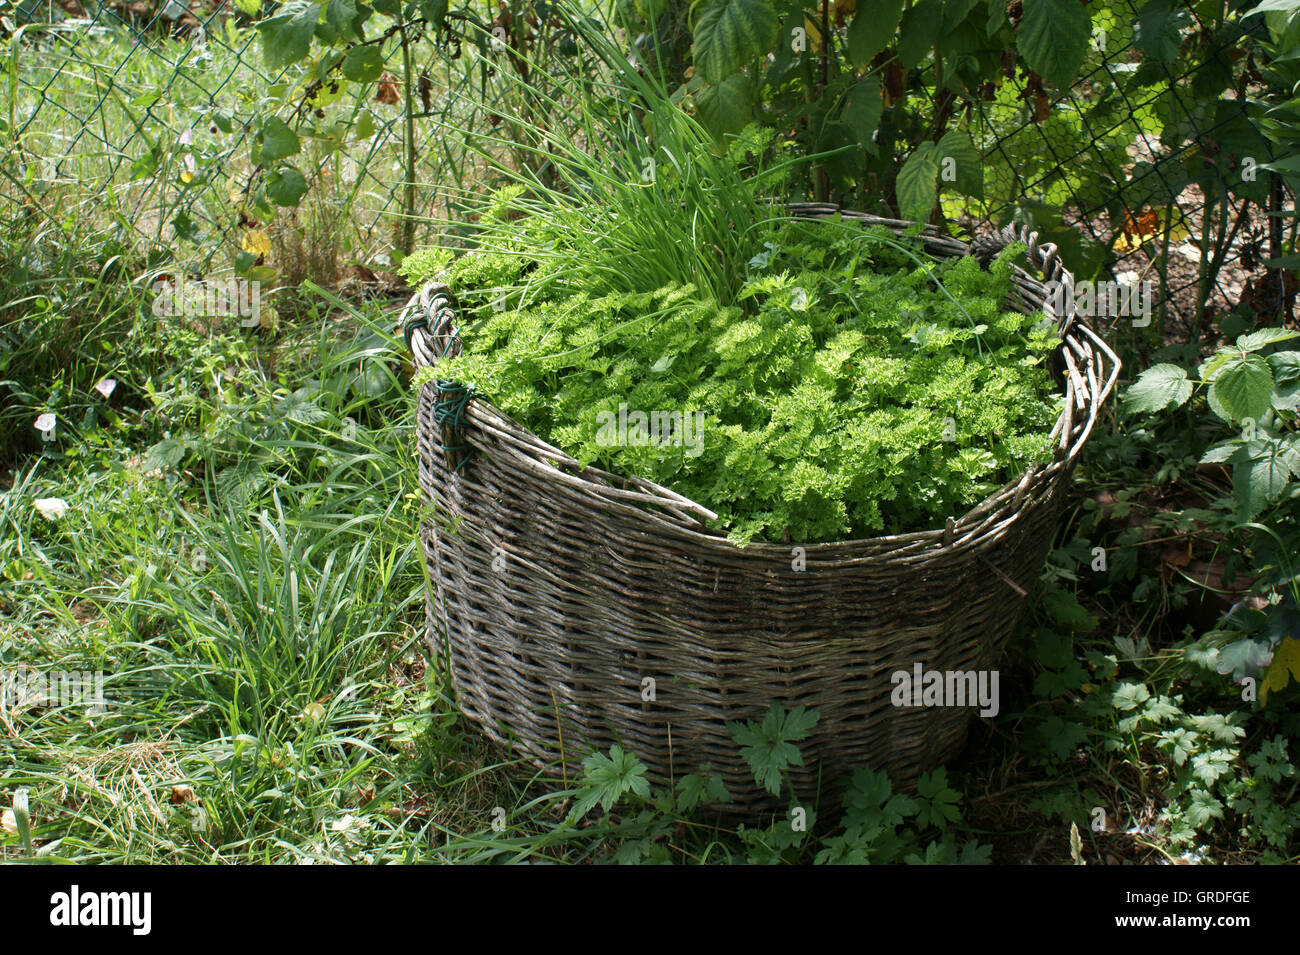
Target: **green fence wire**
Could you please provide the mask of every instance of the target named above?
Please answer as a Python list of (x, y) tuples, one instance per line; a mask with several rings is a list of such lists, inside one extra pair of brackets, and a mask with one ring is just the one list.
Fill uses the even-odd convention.
[[(271, 229), (279, 242), (330, 236), (326, 252), (300, 251), (315, 279), (344, 261), (377, 268), (389, 264), (392, 250), (421, 237), (403, 233), (403, 223), (447, 211), (441, 185), (463, 175), (465, 153), (446, 140), (443, 119), (461, 107), (442, 53), (424, 39), (412, 50), (419, 77), (420, 111), (413, 117), (417, 165), (414, 190), (407, 187), (400, 45), (388, 45), (385, 76), (322, 108), (321, 114), (343, 120), (339, 142), (311, 142), (302, 159), (312, 187), (303, 205), (275, 227), (251, 220), (242, 204), (249, 184), (251, 136), (272, 103), (288, 121), (294, 111), (279, 94), (302, 76), (300, 68), (266, 71), (250, 15), (228, 0), (24, 0), (8, 13), (8, 128), (23, 178), (36, 189), (63, 188), (84, 195), (86, 214), (116, 217), (143, 246), (165, 248), (191, 271), (220, 267), (239, 248), (258, 250), (258, 229)], [(1256, 280), (1268, 253), (1269, 217), (1295, 205), (1263, 171), (1257, 188), (1241, 188), (1250, 166), (1269, 159), (1268, 146), (1246, 119), (1244, 103), (1227, 98), (1208, 104), (1195, 90), (1207, 70), (1220, 69), (1239, 36), (1228, 29), (1210, 37), (1189, 6), (1187, 35), (1205, 37), (1196, 68), (1179, 69), (1145, 57), (1135, 45), (1130, 20), (1096, 37), (1099, 64), (1063, 93), (1049, 96), (1026, 70), (1011, 63), (1006, 80), (969, 118), (986, 162), (986, 200), (954, 210), (972, 228), (1027, 221), (1058, 245), (1080, 276), (1156, 278), (1160, 314), (1194, 326), (1260, 292)], [(1150, 132), (1156, 126), (1179, 133), (1163, 142)], [(1254, 301), (1260, 312), (1286, 305)]]

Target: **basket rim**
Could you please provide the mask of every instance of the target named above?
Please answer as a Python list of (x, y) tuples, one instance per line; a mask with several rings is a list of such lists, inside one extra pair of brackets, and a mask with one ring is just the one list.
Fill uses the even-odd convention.
[[(615, 474), (584, 465), (518, 423), (481, 395), (473, 395), (464, 409), (465, 423), (491, 435), (515, 465), (529, 470), (546, 469), (548, 476), (600, 502), (602, 507), (621, 511), (658, 525), (658, 530), (687, 543), (726, 554), (788, 559), (792, 547), (800, 547), (823, 568), (847, 567), (888, 554), (891, 560), (926, 560), (938, 547), (987, 546), (1001, 537), (1001, 531), (1016, 520), (1026, 495), (1070, 472), (1122, 370), (1119, 356), (1074, 312), (1074, 276), (1063, 266), (1054, 243), (1039, 242), (1037, 232), (1009, 225), (991, 237), (976, 237), (971, 243), (941, 233), (927, 224), (919, 234), (929, 253), (948, 258), (972, 255), (991, 258), (1012, 242), (1024, 242), (1029, 263), (1044, 275), (1041, 281), (1013, 263), (1020, 310), (1032, 315), (1031, 304), (1056, 321), (1066, 368), (1064, 404), (1048, 438), (1056, 443), (1050, 463), (1029, 467), (961, 515), (950, 516), (941, 527), (890, 535), (819, 542), (733, 542), (723, 530), (705, 524), (718, 516), (694, 501), (648, 479)], [(456, 353), (460, 348), (454, 295), (438, 276), (413, 294), (401, 313), (401, 323), (417, 369), (430, 366), (438, 355)], [(916, 226), (913, 221), (885, 218), (824, 203), (788, 203), (787, 208), (796, 217), (821, 218), (836, 215), (901, 232)], [(1050, 284), (1066, 288), (1064, 315), (1052, 308)], [(420, 387), (438, 392), (438, 382), (429, 381)]]

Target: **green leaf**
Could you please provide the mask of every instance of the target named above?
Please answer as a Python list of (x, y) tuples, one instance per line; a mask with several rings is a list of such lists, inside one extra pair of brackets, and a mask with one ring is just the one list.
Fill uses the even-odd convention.
[(1248, 17), (1258, 14), (1276, 11), (1277, 12), (1290, 12), (1300, 9), (1300, 0), (1263, 0), (1259, 5), (1245, 14)]
[(1150, 692), (1145, 684), (1137, 683), (1120, 683), (1112, 693), (1112, 705), (1122, 711), (1128, 711), (1136, 708), (1147, 701), (1150, 697)]
[(1154, 412), (1170, 407), (1182, 406), (1190, 397), (1194, 387), (1185, 369), (1171, 364), (1157, 364), (1145, 370), (1126, 391), (1123, 398), (1124, 409), (1129, 412)]
[(699, 75), (710, 84), (719, 84), (757, 55), (771, 51), (775, 43), (779, 25), (777, 12), (771, 0), (715, 0), (701, 11), (695, 25), (693, 46), (694, 64)]
[(141, 470), (146, 473), (153, 470), (176, 469), (184, 458), (188, 449), (185, 443), (181, 440), (167, 438), (152, 446), (146, 454), (141, 465)]
[(877, 146), (873, 139), (873, 135), (879, 125), (883, 110), (879, 80), (873, 76), (858, 81), (850, 90), (847, 96), (842, 116), (855, 138), (866, 150), (874, 155), (877, 151)]
[(1192, 791), (1192, 798), (1184, 814), (1185, 820), (1196, 829), (1205, 829), (1215, 819), (1224, 819), (1224, 808), (1222, 803), (1204, 790), (1197, 789)]
[(1058, 88), (1067, 88), (1076, 76), (1086, 57), (1091, 34), (1091, 21), (1087, 10), (1076, 0), (1024, 0), (1023, 13), (1018, 32), (1017, 47), (1029, 67)]
[(753, 773), (757, 782), (774, 795), (779, 795), (785, 771), (792, 766), (804, 766), (803, 759), (794, 743), (806, 739), (819, 720), (819, 713), (797, 706), (787, 714), (780, 702), (772, 704), (760, 725), (750, 721), (743, 723), (729, 722), (727, 726)]
[(1273, 370), (1275, 381), (1281, 383), (1300, 380), (1300, 351), (1281, 351), (1268, 356), (1268, 362)]
[(341, 69), (343, 74), (347, 79), (363, 83), (372, 81), (378, 78), (383, 71), (384, 61), (382, 53), (378, 46), (357, 46), (349, 50), (343, 61)]
[(1182, 38), (1180, 32), (1183, 15), (1182, 11), (1174, 9), (1172, 0), (1149, 0), (1138, 12), (1134, 25), (1133, 45), (1155, 61), (1166, 64), (1176, 62), (1181, 48)]
[(297, 154), (301, 148), (299, 138), (294, 130), (277, 117), (270, 117), (264, 121), (261, 132), (261, 157), (264, 162), (273, 162)]
[[(1042, 598), (1044, 610), (1055, 625), (1071, 632), (1089, 632), (1098, 626), (1099, 621), (1087, 611), (1072, 592), (1058, 588), (1052, 588), (1045, 591)], [(1066, 662), (1073, 662), (1072, 652), (1069, 658)]]
[(308, 56), (312, 39), (321, 11), (320, 5), (302, 0), (291, 0), (280, 8), (276, 16), (269, 18), (258, 23), (257, 28), (262, 38), (264, 58), (268, 67), (272, 69), (284, 68)]
[(1210, 385), (1210, 393), (1228, 415), (1230, 421), (1235, 423), (1247, 418), (1258, 419), (1270, 410), (1274, 382), (1271, 368), (1263, 357), (1251, 353), (1222, 367), (1218, 371)]
[(964, 195), (976, 198), (983, 198), (983, 161), (967, 133), (958, 129), (951, 129), (937, 143), (937, 153), (939, 160), (940, 177), (943, 182), (951, 182), (956, 190)]
[(1291, 475), (1300, 468), (1300, 454), (1288, 445), (1275, 439), (1254, 441), (1247, 445), (1247, 458), (1236, 463), (1233, 470), (1234, 491), (1239, 505), (1239, 516), (1243, 519), (1253, 519), (1269, 504), (1279, 499), (1289, 483)]
[(1217, 672), (1224, 675), (1230, 674), (1234, 680), (1239, 681), (1248, 676), (1258, 678), (1271, 654), (1271, 646), (1270, 641), (1252, 638), (1244, 638), (1225, 645), (1218, 651), (1215, 664)]
[(960, 811), (958, 807), (960, 795), (947, 785), (946, 768), (940, 767), (931, 773), (923, 775), (917, 780), (917, 791), (920, 798), (915, 821), (919, 827), (932, 825), (945, 832), (949, 824), (960, 821)]
[(1236, 456), (1244, 446), (1242, 441), (1234, 439), (1209, 448), (1200, 458), (1199, 463), (1225, 463)]
[(938, 37), (943, 23), (943, 11), (942, 0), (919, 0), (902, 17), (898, 47), (898, 58), (905, 67), (911, 68), (920, 63), (930, 51)]
[(277, 205), (284, 207), (292, 207), (297, 205), (308, 188), (306, 181), (302, 174), (293, 168), (286, 168), (279, 171), (272, 172), (267, 178), (265, 191), (268, 199)]
[(419, 0), (418, 7), (425, 20), (436, 27), (441, 25), (445, 19), (449, 5), (448, 0)]
[(1235, 755), (1233, 751), (1219, 749), (1196, 755), (1192, 761), (1192, 773), (1194, 777), (1201, 781), (1207, 786), (1213, 786), (1217, 781), (1231, 770), (1231, 763)]
[(1239, 336), (1236, 343), (1236, 347), (1244, 352), (1256, 351), (1270, 345), (1300, 337), (1300, 332), (1279, 328), (1270, 328), (1259, 330)]
[(901, 21), (904, 0), (873, 0), (864, 3), (859, 7), (847, 32), (847, 51), (850, 62), (859, 67), (868, 65), (875, 55), (888, 46)]
[(364, 40), (363, 24), (370, 14), (370, 9), (358, 10), (356, 0), (328, 0), (326, 7), (325, 22), (340, 36), (357, 40)]
[(692, 93), (697, 109), (697, 119), (717, 140), (728, 134), (738, 134), (749, 124), (752, 111), (752, 83), (743, 73), (736, 73), (724, 78), (718, 85), (702, 85)]
[(630, 792), (644, 797), (649, 795), (649, 782), (645, 777), (646, 767), (634, 755), (624, 752), (620, 745), (615, 744), (611, 748), (608, 756), (597, 752), (584, 759), (585, 785), (570, 814), (571, 819), (580, 819), (598, 803), (607, 812), (624, 794)]
[(732, 796), (721, 777), (708, 771), (710, 767), (706, 763), (699, 774), (689, 774), (681, 778), (678, 782), (677, 808), (684, 812), (690, 812), (703, 803), (731, 803)]
[(939, 170), (939, 162), (935, 143), (921, 142), (899, 170), (896, 182), (896, 189), (901, 217), (920, 220), (928, 219), (930, 211), (937, 200), (937, 187), (936, 182)]

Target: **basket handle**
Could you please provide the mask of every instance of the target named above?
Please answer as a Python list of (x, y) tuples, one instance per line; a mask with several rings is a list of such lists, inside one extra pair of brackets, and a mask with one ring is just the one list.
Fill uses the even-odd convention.
[[(456, 318), (458, 305), (449, 287), (442, 281), (435, 279), (420, 289), (408, 302), (401, 315), (400, 324), (416, 370), (432, 367), (438, 357), (455, 357), (461, 353), (461, 343)], [(439, 426), (445, 463), (450, 470), (458, 472), (468, 459), (469, 448), (463, 438), (463, 416), (473, 396), (472, 390), (463, 383), (445, 379), (435, 379), (434, 419)]]
[[(1012, 223), (990, 236), (976, 236), (971, 240), (972, 254), (986, 264), (1014, 242), (1023, 242), (1027, 247), (1026, 256), (1031, 267), (1038, 270), (1042, 277), (1043, 284), (1063, 288), (1063, 294), (1059, 297), (1062, 304), (1061, 313), (1056, 316), (1059, 337), (1064, 338), (1075, 322), (1076, 312), (1074, 290), (1075, 280), (1073, 274), (1065, 268), (1055, 243), (1039, 241), (1038, 233), (1025, 225), (1017, 226)], [(1040, 308), (1046, 303), (1038, 302)]]

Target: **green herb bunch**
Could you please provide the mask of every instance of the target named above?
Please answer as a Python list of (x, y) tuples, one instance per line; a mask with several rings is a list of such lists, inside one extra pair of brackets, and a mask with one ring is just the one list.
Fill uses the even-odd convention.
[(796, 167), (816, 157), (791, 157), (771, 133), (751, 126), (722, 144), (597, 35), (590, 39), (609, 67), (608, 82), (576, 103), (572, 117), (582, 136), (562, 138), (539, 128), (554, 185), (493, 158), (500, 143), (484, 142), (480, 156), (510, 184), (476, 203), (467, 245), (462, 237), (409, 257), (402, 268), (413, 283), (441, 275), (459, 297), (463, 355), (439, 361), (429, 375), (464, 382), (527, 428), (587, 464), (661, 483), (714, 511), (731, 539), (807, 543), (929, 528), (966, 509), (1049, 453), (1047, 439), (1060, 407), (1045, 360), (1059, 342), (1045, 317), (1011, 311), (1013, 247), (985, 270), (973, 259), (942, 261), (927, 255), (919, 239), (844, 219), (792, 219), (781, 202)]
[[(579, 273), (567, 268), (563, 233), (526, 219), (514, 222), (515, 249), (459, 257), (445, 271), (463, 306), (463, 355), (438, 362), (435, 375), (466, 382), (520, 423), (588, 465), (661, 483), (715, 511), (733, 540), (814, 542), (928, 528), (967, 509), (1029, 465), (1047, 460), (1047, 436), (1060, 409), (1044, 362), (1057, 337), (1035, 317), (1004, 309), (1011, 287), (1011, 256), (1004, 254), (985, 272), (974, 259), (928, 260), (915, 241), (845, 222), (771, 220), (763, 232), (734, 301), (723, 303), (686, 281), (638, 291), (608, 290), (591, 281), (592, 263)], [(622, 444), (609, 442), (610, 423), (637, 410), (703, 414), (703, 428), (693, 436), (686, 416), (639, 444), (635, 427), (626, 428)], [(546, 252), (536, 260), (517, 253), (535, 244)]]

